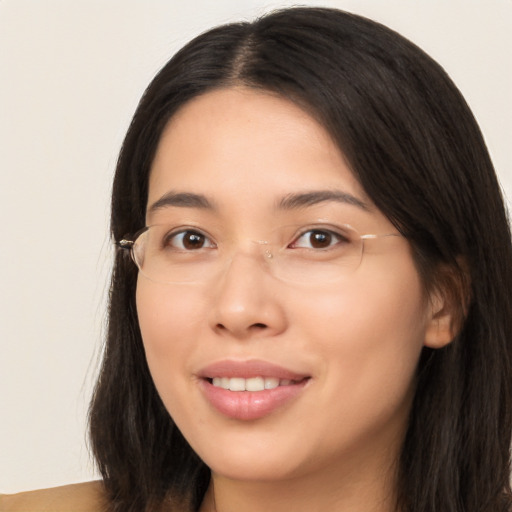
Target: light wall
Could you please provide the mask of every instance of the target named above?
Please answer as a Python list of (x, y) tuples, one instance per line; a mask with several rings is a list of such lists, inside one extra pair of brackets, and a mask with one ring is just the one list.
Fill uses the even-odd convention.
[[(214, 25), (243, 18), (250, 19), (268, 9), (298, 3), (239, 0), (0, 0), (0, 347), (0, 493), (87, 480), (96, 477), (86, 447), (85, 418), (104, 333), (106, 289), (112, 252), (107, 226), (111, 180), (118, 150), (131, 116), (144, 87), (172, 53), (193, 36)], [(303, 4), (334, 6), (359, 13), (385, 23), (415, 41), (443, 65), (458, 84), (478, 118), (508, 197), (512, 199), (512, 167), (510, 146), (512, 139), (512, 2), (508, 0), (328, 0)]]

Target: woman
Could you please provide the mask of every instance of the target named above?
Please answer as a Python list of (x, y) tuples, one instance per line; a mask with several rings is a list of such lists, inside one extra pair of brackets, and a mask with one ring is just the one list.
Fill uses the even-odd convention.
[(510, 359), (512, 260), (510, 233), (499, 188), (481, 134), (463, 99), (441, 68), (419, 49), (390, 30), (369, 20), (331, 9), (295, 8), (274, 13), (254, 22), (215, 28), (190, 42), (160, 71), (143, 96), (121, 150), (113, 189), (112, 234), (119, 247), (112, 284), (108, 343), (90, 414), (92, 446), (104, 481), (85, 490), (88, 510), (309, 511), (313, 510), (396, 511), (503, 511), (512, 509), (508, 479), (511, 423)]

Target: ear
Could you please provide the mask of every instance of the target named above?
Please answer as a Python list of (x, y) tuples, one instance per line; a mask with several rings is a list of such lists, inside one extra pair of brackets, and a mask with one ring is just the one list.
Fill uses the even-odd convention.
[(437, 349), (442, 348), (451, 343), (461, 330), (467, 315), (470, 299), (469, 270), (464, 262), (458, 261), (458, 268), (446, 267), (440, 268), (436, 274), (436, 283), (429, 294), (428, 300), (429, 306), (424, 345), (430, 348)]
[(449, 344), (455, 337), (457, 332), (454, 328), (454, 313), (451, 307), (447, 302), (446, 297), (441, 295), (438, 291), (429, 296), (429, 309), (427, 321), (427, 326), (425, 336), (424, 345), (430, 348), (437, 349), (441, 348)]

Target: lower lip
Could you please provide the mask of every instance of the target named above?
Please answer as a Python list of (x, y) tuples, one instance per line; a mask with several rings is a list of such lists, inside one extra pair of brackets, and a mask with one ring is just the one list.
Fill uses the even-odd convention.
[(230, 418), (247, 421), (260, 419), (268, 415), (293, 400), (304, 388), (309, 379), (305, 379), (298, 383), (255, 392), (247, 391), (232, 391), (219, 387), (214, 386), (206, 379), (200, 380), (200, 386), (207, 399), (217, 411)]

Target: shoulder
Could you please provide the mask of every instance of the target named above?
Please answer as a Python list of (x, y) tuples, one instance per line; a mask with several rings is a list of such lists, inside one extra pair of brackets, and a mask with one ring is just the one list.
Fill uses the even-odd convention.
[(52, 488), (7, 495), (0, 495), (0, 512), (104, 512), (106, 503), (102, 481), (94, 481), (84, 483), (68, 485)]

